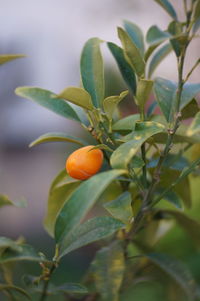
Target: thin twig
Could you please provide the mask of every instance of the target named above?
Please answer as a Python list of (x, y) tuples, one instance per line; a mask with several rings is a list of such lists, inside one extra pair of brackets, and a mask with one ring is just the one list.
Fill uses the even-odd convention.
[(195, 69), (200, 63), (200, 58), (199, 58), (189, 72), (186, 77), (184, 81), (184, 83), (188, 81), (189, 78)]

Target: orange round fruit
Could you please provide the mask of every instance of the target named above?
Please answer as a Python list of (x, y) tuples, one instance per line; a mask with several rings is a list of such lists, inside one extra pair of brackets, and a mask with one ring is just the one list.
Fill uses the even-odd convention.
[(75, 151), (67, 158), (66, 163), (66, 169), (69, 175), (73, 178), (81, 180), (85, 180), (89, 178), (95, 174), (99, 171), (102, 165), (103, 161), (103, 152), (99, 149), (91, 149), (95, 147), (94, 145), (90, 145), (88, 146), (82, 147)]

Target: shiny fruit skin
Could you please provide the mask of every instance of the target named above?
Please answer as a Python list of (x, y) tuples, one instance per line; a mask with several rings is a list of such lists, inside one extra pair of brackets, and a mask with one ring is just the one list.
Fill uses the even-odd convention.
[(88, 146), (82, 147), (75, 151), (67, 158), (66, 163), (66, 169), (69, 175), (73, 178), (81, 180), (85, 180), (89, 178), (95, 174), (99, 171), (102, 165), (103, 161), (103, 153), (100, 149), (96, 149), (90, 150), (95, 147), (94, 145), (90, 145)]

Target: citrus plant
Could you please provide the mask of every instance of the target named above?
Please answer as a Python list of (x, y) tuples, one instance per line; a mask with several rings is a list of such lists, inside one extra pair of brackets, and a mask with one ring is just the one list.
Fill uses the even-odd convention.
[[(106, 43), (127, 86), (127, 90), (117, 95), (105, 97), (105, 86), (103, 60), (100, 47), (103, 41), (95, 37), (87, 41), (81, 54), (80, 67), (82, 87), (68, 87), (57, 94), (37, 87), (17, 87), (16, 95), (29, 99), (66, 118), (75, 121), (92, 135), (93, 145), (88, 145), (87, 141), (74, 137), (67, 133), (48, 133), (41, 136), (31, 143), (31, 147), (46, 142), (60, 141), (76, 143), (78, 149), (67, 158), (66, 164), (51, 184), (44, 226), (55, 242), (55, 256), (49, 260), (44, 254), (38, 253), (30, 246), (20, 241), (14, 241), (3, 236), (0, 240), (0, 262), (5, 281), (0, 285), (0, 289), (14, 300), (16, 291), (30, 299), (34, 292), (40, 294), (40, 301), (46, 300), (51, 295), (64, 295), (65, 300), (105, 301), (132, 300), (138, 284), (156, 281), (163, 284), (162, 300), (200, 300), (199, 286), (185, 263), (165, 252), (159, 252), (158, 243), (177, 222), (191, 237), (196, 245), (200, 245), (200, 223), (183, 212), (192, 206), (190, 182), (191, 177), (199, 176), (200, 152), (200, 112), (196, 98), (200, 90), (200, 83), (189, 83), (190, 76), (200, 63), (200, 59), (185, 73), (184, 65), (190, 44), (194, 38), (198, 38), (198, 30), (200, 26), (200, 0), (183, 1), (184, 20), (180, 19), (172, 4), (167, 0), (155, 0), (171, 18), (171, 22), (164, 30), (155, 25), (150, 28), (145, 37), (138, 25), (126, 20), (123, 27), (118, 27), (118, 36), (122, 46), (110, 42)], [(61, 258), (82, 247), (98, 241), (98, 249), (84, 278), (82, 283), (66, 283), (57, 287), (51, 283), (51, 276), (60, 264)], [(41, 275), (25, 277), (25, 289), (16, 287), (9, 276), (11, 263), (20, 260), (38, 261), (42, 270)], [(156, 68), (171, 51), (177, 59), (177, 81), (152, 76)], [(128, 94), (136, 104), (138, 113), (121, 118), (119, 104)], [(97, 215), (87, 219), (88, 214), (97, 203), (102, 207), (103, 216)], [(187, 155), (195, 146), (195, 158)], [(76, 105), (82, 109), (82, 115), (76, 111)], [(153, 102), (149, 104), (149, 95), (153, 95)]]

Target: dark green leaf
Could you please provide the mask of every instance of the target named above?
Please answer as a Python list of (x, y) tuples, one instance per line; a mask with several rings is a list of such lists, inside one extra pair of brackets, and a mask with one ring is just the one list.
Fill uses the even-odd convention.
[(171, 36), (172, 35), (167, 32), (163, 31), (158, 27), (156, 25), (152, 25), (154, 26), (150, 27), (147, 33), (146, 39), (147, 43), (151, 45), (151, 46), (153, 45), (157, 45), (163, 42), (167, 39), (171, 37)]
[(187, 131), (187, 135), (190, 136), (194, 135), (195, 134), (199, 134), (200, 132), (200, 110), (195, 116)]
[(95, 259), (92, 266), (94, 275), (94, 280), (97, 291), (99, 292), (101, 296), (103, 301), (118, 301), (119, 290), (121, 286), (123, 278), (125, 267), (125, 263), (124, 259), (123, 250), (120, 245), (115, 243), (109, 246), (110, 247), (105, 247), (100, 250), (96, 253)]
[(117, 220), (107, 216), (103, 217), (96, 217), (89, 220), (75, 228), (75, 229), (69, 236), (68, 234), (66, 239), (64, 238), (61, 245), (60, 252), (60, 257), (62, 257), (72, 251), (89, 244), (108, 237), (113, 234), (118, 230), (125, 227), (125, 225), (121, 222)]
[(187, 296), (189, 300), (194, 300), (195, 288), (195, 282), (190, 272), (187, 267), (176, 259), (172, 258), (169, 256), (165, 254), (157, 253), (151, 253), (153, 254), (148, 254), (144, 256), (147, 258), (165, 272), (169, 276), (180, 286)]
[(199, 109), (197, 102), (194, 98), (189, 104), (184, 107), (182, 111), (182, 115), (181, 117), (183, 120), (186, 119), (193, 117), (197, 114), (195, 113), (198, 113)]
[(123, 170), (110, 170), (112, 171), (103, 172), (96, 175), (92, 177), (86, 181), (81, 183), (81, 184), (72, 194), (65, 205), (64, 205), (59, 214), (56, 221), (55, 232), (55, 236), (57, 243), (61, 243), (63, 239), (66, 239), (69, 234), (77, 227), (88, 212), (95, 203), (102, 193), (111, 182), (117, 177), (127, 172)]
[(118, 28), (118, 35), (122, 43), (124, 51), (125, 51), (125, 56), (128, 61), (131, 65), (132, 67), (135, 71), (138, 76), (141, 77), (144, 75), (145, 67), (145, 63), (141, 54), (137, 47), (132, 41), (128, 34), (121, 28)]
[(62, 92), (58, 94), (58, 98), (62, 98), (67, 100), (79, 106), (85, 108), (83, 109), (93, 110), (93, 106), (91, 97), (89, 93), (85, 90), (83, 88), (73, 87), (67, 87), (69, 88), (65, 88)]
[(156, 134), (157, 133), (162, 132), (166, 129), (165, 128), (162, 124), (154, 122), (146, 121), (148, 122), (137, 122), (135, 128), (135, 130), (132, 135), (131, 140), (121, 145), (115, 150), (111, 156), (111, 157), (110, 161), (113, 168), (127, 168), (128, 165), (133, 157), (137, 152), (143, 143), (150, 137)]
[[(181, 156), (178, 154), (168, 154), (168, 155), (164, 161), (162, 165), (164, 167), (170, 169), (179, 170), (177, 171), (182, 171), (184, 168), (189, 166), (189, 162), (186, 158)], [(157, 165), (159, 160), (157, 157), (156, 159), (152, 159), (147, 165), (148, 168), (155, 168)]]
[(155, 1), (161, 6), (162, 6), (165, 11), (174, 19), (175, 19), (176, 21), (177, 17), (176, 13), (171, 3), (167, 0), (153, 0)]
[(26, 57), (24, 56), (26, 55), (18, 54), (1, 54), (0, 57), (0, 65), (1, 65), (10, 61), (13, 60), (20, 58)]
[(91, 96), (92, 97), (93, 105), (96, 107), (100, 107), (102, 102), (104, 98), (104, 76), (103, 61), (102, 56), (100, 50), (100, 46), (101, 40), (97, 38), (90, 38), (86, 43), (83, 49), (81, 57), (81, 72), (82, 82), (85, 89)]
[(7, 248), (0, 256), (0, 264), (9, 262), (20, 261), (24, 260), (27, 261), (35, 261), (39, 262), (43, 260), (33, 248), (32, 246), (23, 244), (25, 245), (19, 245), (19, 248), (15, 250), (12, 248)]
[(177, 208), (180, 209), (182, 208), (182, 200), (180, 196), (175, 192), (174, 191), (170, 191), (164, 195), (163, 199), (164, 199), (169, 202)]
[(176, 36), (176, 38), (172, 38), (171, 37), (170, 42), (174, 50), (177, 57), (179, 57), (181, 53), (182, 46), (179, 40), (182, 34), (182, 24), (177, 21), (173, 21), (169, 24), (168, 28), (168, 32), (172, 34), (174, 36)]
[(80, 181), (76, 181), (69, 176), (66, 172), (66, 170), (63, 170), (57, 175), (52, 184), (50, 188), (48, 199), (47, 211), (45, 216), (44, 223), (45, 228), (50, 235), (53, 236), (54, 234), (54, 229), (56, 218), (59, 212), (74, 190), (80, 185)]
[(148, 73), (148, 77), (151, 77), (153, 73), (157, 67), (170, 52), (171, 52), (172, 48), (170, 44), (165, 44), (167, 45), (162, 46), (153, 56), (150, 62), (149, 67)]
[(123, 98), (127, 96), (128, 92), (129, 91), (124, 91), (118, 96), (110, 96), (104, 99), (103, 102), (103, 106), (104, 110), (106, 113), (109, 119), (112, 119), (112, 117), (116, 108), (118, 104)]
[(43, 89), (32, 87), (20, 87), (16, 88), (15, 93), (19, 96), (32, 100), (37, 103), (46, 108), (66, 118), (74, 120), (80, 122), (80, 119), (77, 114), (74, 110), (65, 100), (57, 98), (55, 94), (49, 91)]
[(131, 131), (134, 130), (135, 126), (135, 123), (140, 120), (140, 115), (138, 114), (134, 114), (121, 119), (114, 123), (113, 128), (112, 126), (113, 131), (116, 131), (122, 133), (126, 133)]
[(104, 204), (104, 208), (115, 218), (120, 220), (124, 223), (126, 223), (126, 224), (131, 222), (133, 217), (133, 213), (131, 204), (132, 202), (131, 194), (130, 193), (126, 191), (117, 198), (111, 201)]
[(62, 285), (54, 288), (58, 292), (70, 294), (87, 294), (88, 292), (87, 288), (81, 284), (77, 283), (66, 283)]
[(181, 109), (183, 109), (193, 98), (200, 93), (200, 83), (188, 83), (188, 82), (183, 86), (183, 90), (181, 100)]
[(140, 79), (138, 82), (136, 97), (137, 103), (140, 107), (144, 108), (144, 107), (146, 103), (149, 98), (152, 88), (153, 85), (153, 81), (144, 79)]
[(161, 210), (162, 213), (172, 216), (181, 227), (185, 230), (198, 246), (200, 245), (200, 225), (199, 221), (197, 221), (191, 218), (183, 213), (179, 211), (169, 210)]
[(130, 64), (126, 61), (122, 48), (121, 48), (115, 44), (110, 42), (107, 43), (107, 44), (111, 52), (115, 59), (122, 76), (127, 85), (131, 92), (135, 95), (136, 91), (136, 79), (135, 74)]
[(10, 292), (11, 291), (15, 291), (26, 297), (27, 299), (32, 300), (32, 299), (28, 293), (26, 291), (19, 287), (13, 285), (7, 284), (0, 284), (0, 291), (6, 291)]
[[(176, 93), (177, 87), (177, 83), (173, 81), (168, 80), (161, 78), (156, 78), (154, 86), (154, 90), (156, 95), (156, 98), (163, 113), (167, 121), (170, 121), (172, 117), (173, 113), (175, 109)], [(183, 92), (182, 92), (180, 108), (181, 110), (192, 101), (195, 96), (200, 92), (200, 84), (186, 83), (183, 87)]]
[(132, 40), (134, 44), (135, 44), (142, 54), (143, 55), (144, 55), (145, 47), (144, 42), (144, 38), (142, 30), (135, 24), (129, 21), (125, 20), (124, 22), (124, 26), (126, 31)]
[(50, 132), (52, 133), (47, 133), (43, 135), (42, 135), (32, 142), (29, 146), (30, 147), (32, 147), (39, 144), (50, 142), (70, 142), (75, 143), (82, 146), (87, 145), (87, 142), (79, 138), (68, 135), (64, 133), (58, 132)]

